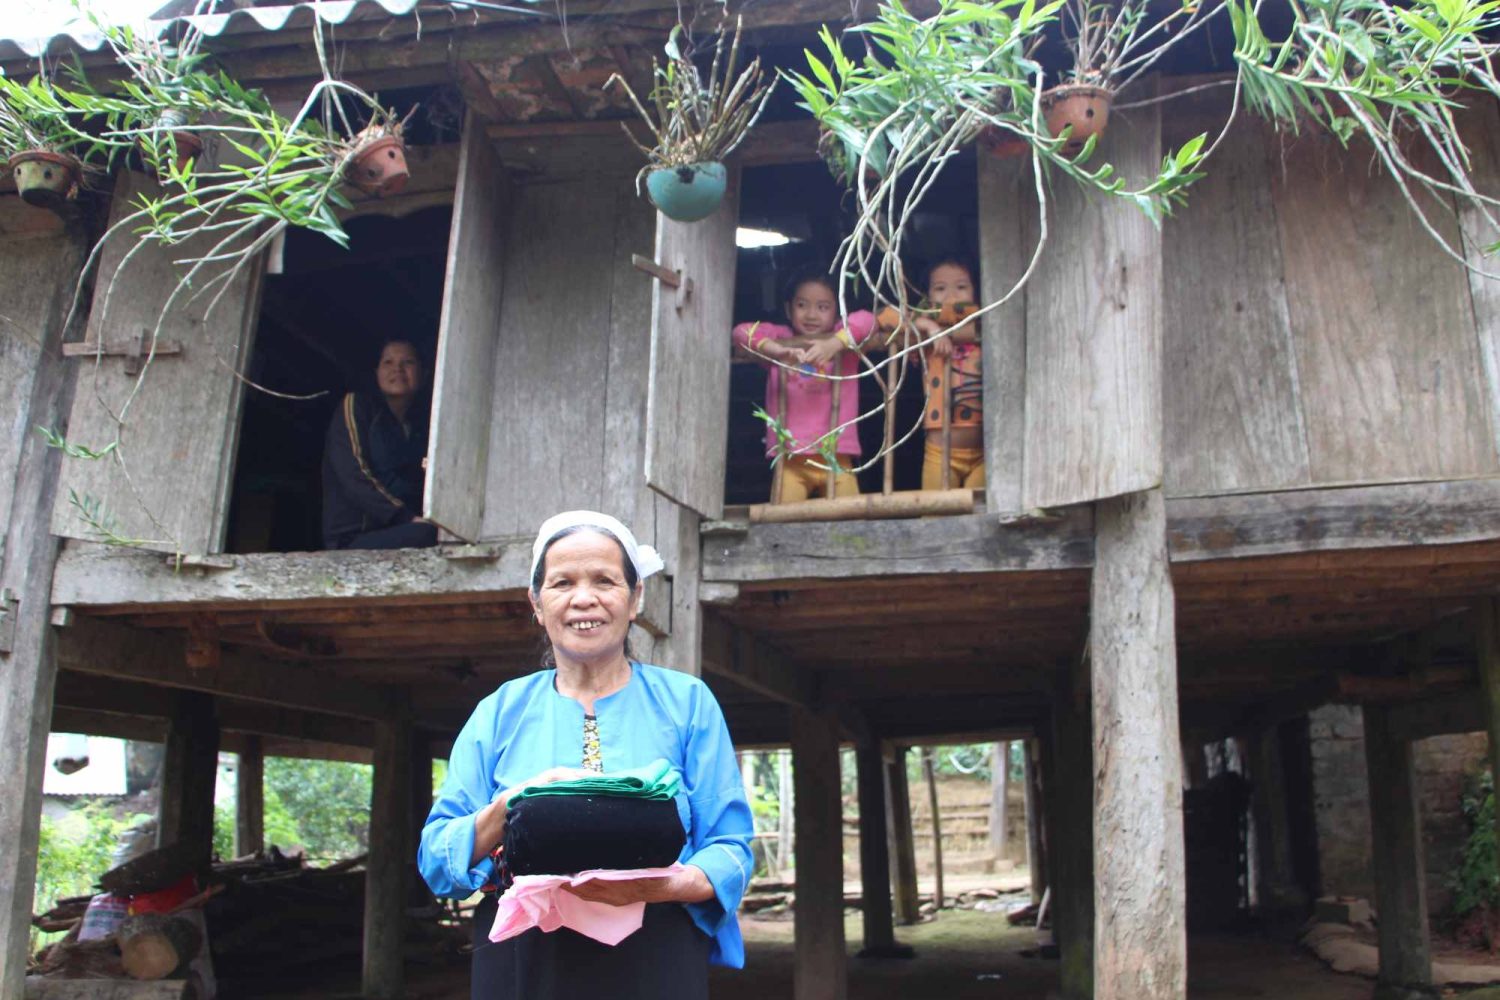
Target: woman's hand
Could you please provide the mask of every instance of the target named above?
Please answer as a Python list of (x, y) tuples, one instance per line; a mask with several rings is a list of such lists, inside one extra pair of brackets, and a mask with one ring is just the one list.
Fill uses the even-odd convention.
[(585, 900), (620, 906), (636, 902), (656, 903), (663, 902), (691, 903), (704, 901), (714, 896), (713, 887), (702, 870), (691, 865), (685, 865), (681, 870), (669, 876), (633, 879), (628, 881), (596, 879), (577, 885), (564, 886), (565, 890)]
[(503, 841), (506, 814), (510, 798), (525, 787), (575, 779), (588, 776), (589, 772), (577, 768), (553, 767), (502, 792), (475, 815), (475, 834), (473, 851), (470, 864), (474, 865), (487, 856)]

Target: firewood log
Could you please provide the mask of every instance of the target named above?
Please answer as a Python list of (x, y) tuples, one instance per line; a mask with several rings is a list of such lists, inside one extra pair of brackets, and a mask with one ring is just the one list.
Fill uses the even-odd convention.
[(115, 933), (125, 970), (131, 977), (141, 980), (154, 980), (168, 977), (196, 956), (202, 945), (202, 934), (194, 923), (184, 918), (155, 913), (127, 916)]

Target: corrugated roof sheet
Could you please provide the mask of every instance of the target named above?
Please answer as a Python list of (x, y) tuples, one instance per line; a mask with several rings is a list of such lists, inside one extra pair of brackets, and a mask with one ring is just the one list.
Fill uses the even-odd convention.
[[(177, 24), (191, 23), (212, 37), (245, 32), (268, 32), (310, 27), (319, 19), (334, 25), (410, 14), (420, 6), (433, 11), (463, 9), (462, 3), (433, 2), (429, 0), (314, 0), (308, 2), (279, 6), (236, 9), (227, 13), (203, 14), (148, 22), (148, 27), (160, 33)], [(71, 50), (97, 51), (105, 45), (105, 38), (87, 23), (74, 23), (59, 33), (39, 38), (0, 39), (0, 61), (35, 58), (44, 54), (55, 55)]]

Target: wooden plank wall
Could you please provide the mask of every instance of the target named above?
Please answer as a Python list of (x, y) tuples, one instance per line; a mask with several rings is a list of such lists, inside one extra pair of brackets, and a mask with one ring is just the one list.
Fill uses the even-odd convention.
[[(212, 315), (204, 319), (210, 295), (187, 305), (190, 293), (179, 296), (172, 315), (162, 326), (161, 339), (180, 342), (182, 354), (156, 357), (146, 369), (140, 391), (135, 393), (120, 436), (126, 467), (112, 457), (100, 461), (67, 460), (51, 525), (55, 534), (86, 539), (93, 534), (69, 503), (69, 491), (103, 501), (120, 533), (149, 541), (148, 548), (193, 553), (221, 551), (227, 516), (228, 493), (238, 437), (242, 384), (235, 375), (243, 370), (258, 317), (259, 266), (252, 266), (238, 275)], [(196, 246), (200, 251), (212, 245), (216, 233), (182, 247), (145, 246), (131, 259), (106, 310), (104, 300), (111, 279), (136, 240), (129, 232), (110, 239), (102, 250), (87, 337), (119, 342), (152, 330), (182, 270), (172, 262)], [(74, 358), (78, 382), (67, 433), (71, 441), (98, 449), (115, 439), (115, 417), (131, 396), (137, 379), (125, 374), (121, 356)], [(136, 172), (122, 172), (116, 182), (111, 222), (126, 216), (138, 194), (157, 191), (155, 182)]]
[(738, 215), (738, 170), (731, 166), (728, 188), (721, 206), (711, 217), (695, 223), (681, 223), (659, 217), (654, 258), (664, 266), (682, 273), (684, 284), (675, 290), (658, 282), (653, 290), (651, 357), (647, 413), (645, 469), (650, 486), (709, 519), (722, 516), (728, 423), (729, 353), (724, 346), (723, 331), (732, 325), (737, 253), (734, 236)]
[[(1208, 175), (1191, 188), (1188, 205), (1165, 225), (1163, 244), (1165, 287), (1163, 379), (1167, 492), (1174, 494), (1300, 485), (1309, 482), (1308, 460), (1287, 304), (1283, 289), (1281, 244), (1266, 170), (1265, 135), (1255, 120), (1243, 115), (1208, 166)], [(1174, 150), (1197, 134), (1223, 126), (1224, 110), (1221, 96), (1211, 92), (1178, 99), (1163, 120), (1163, 146)]]
[[(1161, 229), (1164, 489), (1171, 497), (1500, 475), (1500, 281), (1469, 273), (1431, 239), (1366, 149), (1345, 151), (1328, 136), (1280, 136), (1264, 122), (1243, 112), (1187, 202)], [(1076, 331), (1067, 318), (1080, 307), (1072, 287), (1092, 287), (1108, 302), (1119, 263), (1100, 245), (1074, 246), (1076, 198), (1055, 196), (1068, 185), (1055, 181), (1047, 265), (1025, 292), (1025, 501), (1018, 505), (1011, 475), (997, 468), (992, 510), (1106, 494), (1111, 475), (1095, 442), (1101, 417), (1086, 402), (1090, 379), (1108, 378), (1108, 357), (1069, 337), (1087, 331), (1101, 344), (1114, 316), (1096, 312)], [(980, 176), (985, 271), (1006, 272), (1034, 238), (1034, 227), (1016, 236), (1016, 216), (1025, 217), (1026, 192), (1013, 213), (1003, 168), (983, 163)], [(1226, 119), (1226, 90), (1190, 95), (1163, 106), (1162, 153), (1203, 131), (1215, 135)], [(1470, 114), (1467, 124), (1479, 185), (1500, 196), (1500, 111), (1491, 106)], [(1452, 203), (1430, 205), (1436, 225), (1472, 262), (1500, 275), (1500, 262), (1482, 260), (1479, 247), (1497, 238), (1479, 213), (1467, 209), (1456, 219)], [(986, 343), (986, 391), (1002, 399), (987, 429), (990, 462), (1006, 463), (1007, 437), (996, 423), (1017, 388), (1004, 361), (1016, 352), (1003, 335), (999, 344)], [(1138, 109), (1118, 117), (1111, 135), (1147, 127)], [(1004, 288), (985, 277), (986, 292)]]
[[(1425, 232), (1389, 177), (1374, 172), (1368, 152), (1357, 147), (1345, 155), (1333, 138), (1308, 135), (1267, 152), (1280, 155), (1270, 174), (1280, 234), (1312, 479), (1319, 483), (1462, 477), (1497, 472), (1496, 454), (1489, 427), (1469, 286), (1464, 270)], [(1433, 218), (1449, 241), (1458, 244), (1458, 229), (1449, 206), (1434, 206)]]
[(473, 488), (486, 480), (496, 345), (500, 330), (503, 264), (507, 232), (505, 216), (510, 185), (478, 117), (471, 112), (466, 117), (447, 258), (431, 417), (432, 432), (426, 471), (425, 515), (460, 537), (472, 541), (481, 534), (487, 491)]
[[(1022, 509), (1024, 454), (1027, 287), (1022, 286), (1007, 304), (985, 319), (981, 341), (985, 376), (984, 423), (987, 509), (995, 513)], [(1025, 158), (1002, 158), (981, 154), (978, 173), (981, 251), (981, 293), (988, 302), (1005, 295), (1025, 272), (1034, 248), (1024, 240), (1028, 229), (1034, 229), (1034, 177)]]
[(656, 212), (636, 194), (632, 177), (592, 175), (518, 184), (511, 205), (503, 273), (500, 339), (496, 353), (483, 538), (530, 535), (546, 517), (563, 510), (588, 507), (612, 514), (630, 526), (641, 542), (656, 545), (667, 563), (673, 606), (669, 615), (652, 608), (652, 618), (671, 625), (671, 636), (655, 639), (638, 628), (632, 637), (637, 657), (698, 673), (698, 518), (647, 487), (644, 472), (646, 412), (651, 326), (652, 279), (631, 265), (632, 254), (650, 255), (655, 241)]
[[(1076, 185), (1054, 179), (1047, 208), (1049, 232), (1043, 259), (1026, 292), (1025, 472), (1022, 505), (1027, 508), (1072, 504), (1157, 487), (1162, 481), (1161, 389), (1160, 376), (1162, 285), (1160, 232), (1129, 202), (1085, 191)], [(1097, 156), (1113, 164), (1129, 184), (1149, 175), (1159, 164), (1161, 108), (1152, 105), (1117, 121), (1100, 142)], [(1023, 248), (1035, 243), (1034, 226), (1028, 226)]]
[[(1425, 233), (1390, 177), (1381, 174), (1368, 149), (1343, 150), (1331, 136), (1281, 136), (1257, 119), (1243, 115), (1183, 211), (1163, 228), (1167, 297), (1166, 423), (1168, 490), (1173, 495), (1483, 476), (1499, 473), (1492, 414), (1495, 391), (1482, 363), (1477, 312), (1482, 285), (1472, 292), (1464, 268)], [(1163, 138), (1175, 144), (1224, 121), (1222, 94), (1207, 99), (1186, 98)], [(1439, 231), (1460, 246), (1452, 205), (1431, 204)]]
[[(1485, 258), (1482, 248), (1500, 241), (1500, 230), (1469, 201), (1459, 207), (1466, 259), (1473, 269), (1468, 274), (1478, 344), (1488, 389), (1488, 411), (1491, 440), (1500, 448), (1500, 281), (1485, 274), (1500, 276), (1500, 256)], [(1500, 197), (1500, 109), (1492, 102), (1482, 102), (1468, 113), (1461, 123), (1472, 155), (1472, 173), (1479, 191), (1489, 197)], [(1492, 217), (1500, 214), (1491, 208)]]
[(42, 346), (50, 331), (61, 324), (81, 260), (81, 235), (66, 233), (60, 218), (50, 211), (28, 206), (15, 196), (0, 198), (0, 426), (5, 432), (0, 434), (0, 524), (9, 524), (22, 445), (34, 432), (28, 410)]

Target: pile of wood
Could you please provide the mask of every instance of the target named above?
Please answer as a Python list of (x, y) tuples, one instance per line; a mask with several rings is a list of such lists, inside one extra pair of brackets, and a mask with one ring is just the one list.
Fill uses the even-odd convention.
[[(214, 979), (240, 982), (320, 975), (350, 965), (357, 969), (363, 942), (364, 881), (363, 856), (322, 868), (309, 867), (300, 856), (285, 856), (273, 849), (271, 853), (216, 863), (196, 873), (205, 890), (185, 902), (186, 907), (202, 909), (202, 922), (185, 919), (183, 912), (131, 915), (104, 941), (78, 941), (78, 933), (90, 896), (66, 899), (32, 920), (43, 931), (69, 931), (68, 936), (40, 952), (33, 961), (28, 996), (63, 980), (101, 984), (106, 980), (124, 980), (119, 997), (130, 997), (129, 980), (189, 979), (185, 964), (199, 953), (206, 932)], [(444, 912), (427, 896), (408, 912), (406, 943), (408, 959), (423, 961), (448, 960), (459, 952), (468, 935), (439, 921)], [(160, 849), (117, 868), (100, 878), (102, 888), (120, 895), (152, 891), (193, 872), (169, 849)], [(195, 984), (184, 983), (186, 997), (202, 996)]]

